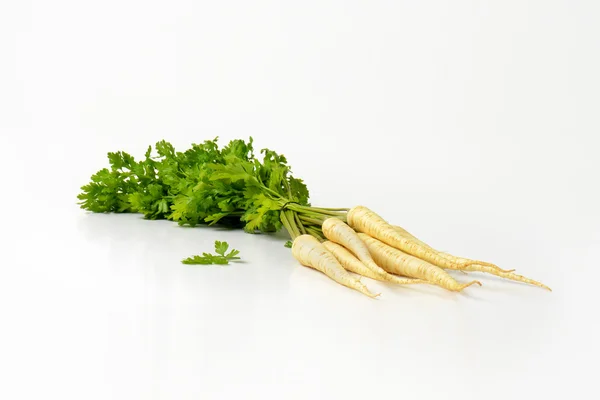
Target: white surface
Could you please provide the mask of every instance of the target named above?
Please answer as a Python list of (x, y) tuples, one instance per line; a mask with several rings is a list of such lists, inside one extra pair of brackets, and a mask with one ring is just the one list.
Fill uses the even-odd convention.
[[(553, 394), (581, 398), (592, 389), (598, 356), (598, 251), (600, 247), (599, 134), (599, 3), (591, 1), (274, 2), (123, 1), (87, 2), (61, 0), (4, 2), (0, 6), (0, 133), (3, 209), (0, 293), (0, 399), (329, 399), (336, 398), (475, 399), (540, 398)], [(431, 287), (391, 287), (369, 282), (383, 296), (376, 302), (333, 283), (318, 273), (297, 265), (279, 238), (201, 228), (184, 230), (169, 222), (148, 222), (134, 215), (88, 215), (76, 207), (74, 198), (91, 173), (106, 165), (105, 152), (124, 149), (140, 157), (148, 144), (164, 138), (181, 147), (218, 135), (224, 140), (252, 135), (258, 145), (282, 152), (311, 189), (313, 204), (335, 206), (367, 205), (440, 248), (476, 258), (488, 259), (549, 284), (554, 292), (481, 276), (484, 286), (453, 295)], [(224, 267), (189, 267), (178, 263), (184, 257), (210, 248), (215, 239), (226, 240), (239, 249), (246, 263)]]

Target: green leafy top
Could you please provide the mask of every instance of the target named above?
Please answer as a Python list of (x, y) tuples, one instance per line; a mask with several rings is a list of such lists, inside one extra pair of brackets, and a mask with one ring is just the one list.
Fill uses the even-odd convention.
[(262, 161), (255, 156), (252, 137), (247, 141), (234, 139), (220, 149), (216, 138), (193, 146), (184, 152), (177, 152), (170, 143), (162, 141), (147, 149), (144, 159), (137, 161), (130, 155), (124, 152), (108, 153), (110, 168), (102, 169), (92, 176), (91, 182), (82, 187), (82, 193), (78, 196), (80, 207), (93, 212), (139, 212), (149, 219), (168, 219), (176, 221), (181, 225), (218, 224), (234, 227), (242, 227), (249, 232), (259, 231), (270, 232), (280, 229), (282, 225), (280, 213), (283, 207), (291, 202), (302, 206), (308, 206), (309, 193), (303, 181), (292, 176), (286, 158), (269, 149), (261, 149)]
[(240, 254), (238, 250), (233, 249), (228, 253), (226, 253), (230, 245), (227, 242), (215, 241), (215, 251), (216, 255), (211, 254), (207, 253), (202, 253), (202, 256), (196, 255), (187, 258), (181, 261), (183, 264), (196, 265), (201, 265), (218, 264), (222, 265), (229, 264), (229, 261), (241, 259), (236, 255)]

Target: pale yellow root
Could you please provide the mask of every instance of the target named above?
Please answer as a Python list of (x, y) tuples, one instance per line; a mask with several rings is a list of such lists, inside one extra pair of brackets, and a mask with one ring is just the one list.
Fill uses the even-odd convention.
[(465, 266), (470, 266), (475, 265), (489, 267), (494, 269), (500, 272), (507, 273), (511, 273), (515, 271), (515, 269), (507, 270), (503, 269), (492, 263), (485, 262), (477, 260), (468, 259), (452, 255), (448, 253), (444, 252), (439, 252), (439, 254), (457, 262)]
[(392, 225), (395, 231), (397, 232), (408, 239), (414, 241), (414, 242), (423, 245), (421, 246), (427, 247), (433, 249), (431, 246), (424, 242), (419, 239), (403, 228), (399, 226), (395, 225)]
[(546, 289), (552, 292), (552, 289), (545, 285), (541, 283), (523, 276), (509, 272), (503, 272), (487, 266), (477, 265), (470, 265), (463, 267), (465, 271), (484, 272), (497, 276), (515, 281), (526, 283)]
[(347, 213), (347, 220), (349, 225), (357, 231), (365, 233), (372, 237), (377, 239), (386, 244), (442, 268), (457, 269), (463, 265), (459, 264), (440, 255), (432, 249), (407, 238), (398, 233), (393, 227), (377, 214), (363, 206), (356, 206)]
[(460, 291), (469, 286), (475, 284), (482, 285), (477, 281), (472, 281), (468, 283), (462, 284), (458, 282), (445, 271), (441, 268), (431, 264), (423, 260), (403, 252), (376, 239), (364, 233), (358, 233), (359, 236), (367, 246), (376, 263), (388, 272), (397, 274), (426, 280), (432, 283), (452, 291)]
[(476, 260), (469, 259), (455, 256), (448, 253), (442, 252), (435, 249), (426, 243), (422, 241), (407, 231), (403, 228), (399, 226), (393, 226), (394, 230), (406, 238), (415, 242), (436, 252), (440, 255), (448, 259), (461, 265), (470, 265), (474, 264), (491, 267), (497, 269), (502, 272), (512, 272), (515, 270), (505, 270), (492, 263)]
[(347, 270), (366, 277), (377, 280), (382, 281), (399, 284), (425, 284), (430, 283), (425, 280), (410, 278), (403, 278), (390, 274), (386, 272), (385, 277), (380, 276), (367, 267), (348, 250), (344, 247), (336, 243), (330, 241), (326, 241), (322, 244), (333, 254), (343, 267)]
[(352, 228), (338, 218), (327, 218), (322, 224), (321, 228), (324, 236), (332, 242), (336, 243), (345, 247), (369, 269), (375, 274), (384, 279), (389, 275), (386, 271), (376, 264), (365, 245)]
[[(490, 263), (484, 263), (474, 260), (469, 260), (451, 255), (443, 252), (438, 253), (465, 265), (458, 271), (464, 272), (467, 271), (487, 273), (511, 280), (526, 283), (553, 291), (549, 287), (541, 283), (518, 274), (511, 273), (515, 270), (504, 270)], [(425, 246), (430, 247), (426, 244), (399, 226), (394, 226), (396, 231), (406, 237)], [(464, 264), (466, 260), (475, 263)]]
[(323, 273), (335, 281), (343, 285), (356, 290), (368, 296), (373, 298), (381, 295), (371, 293), (365, 285), (346, 271), (331, 252), (322, 244), (317, 239), (310, 235), (300, 235), (293, 241), (292, 248), (292, 254), (302, 265), (311, 267)]

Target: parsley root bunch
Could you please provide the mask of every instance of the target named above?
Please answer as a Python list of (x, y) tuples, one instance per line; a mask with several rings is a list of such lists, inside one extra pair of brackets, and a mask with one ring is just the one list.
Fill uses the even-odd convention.
[[(459, 291), (478, 282), (458, 283), (444, 269), (482, 272), (547, 288), (540, 283), (502, 269), (490, 263), (453, 256), (436, 250), (401, 228), (391, 225), (374, 212), (363, 206), (357, 206), (351, 209), (313, 207), (309, 202), (309, 192), (303, 181), (294, 177), (285, 157), (269, 149), (263, 149), (255, 156), (252, 137), (247, 141), (234, 139), (220, 149), (216, 138), (192, 146), (184, 152), (177, 152), (170, 143), (162, 141), (148, 148), (143, 158), (138, 161), (125, 152), (108, 153), (110, 167), (96, 172), (78, 196), (80, 207), (91, 212), (142, 213), (146, 219), (168, 219), (187, 226), (218, 224), (234, 228), (241, 228), (250, 233), (277, 231), (284, 227), (293, 241), (286, 244), (301, 264), (320, 271), (335, 281), (371, 297), (377, 297), (353, 273), (387, 283), (402, 284), (431, 283), (452, 291)], [(183, 260), (187, 264), (224, 264), (237, 259), (237, 249), (227, 253), (226, 243), (215, 242), (216, 255), (206, 253)]]
[[(438, 251), (415, 237), (400, 227), (391, 225), (378, 215), (364, 206), (356, 206), (347, 212), (347, 219), (350, 226), (359, 232), (359, 237), (365, 242), (377, 264), (389, 272), (424, 279), (453, 291), (459, 291), (475, 283), (482, 285), (477, 281), (473, 281), (468, 284), (458, 286), (447, 278), (439, 279), (439, 271), (435, 272), (433, 268), (478, 272), (484, 272), (504, 278), (529, 284), (551, 290), (548, 286), (536, 281), (500, 268), (490, 263), (462, 258)], [(424, 264), (418, 264), (419, 268), (414, 267), (416, 262), (426, 261), (426, 272)], [(426, 278), (425, 274), (429, 274), (430, 278)]]

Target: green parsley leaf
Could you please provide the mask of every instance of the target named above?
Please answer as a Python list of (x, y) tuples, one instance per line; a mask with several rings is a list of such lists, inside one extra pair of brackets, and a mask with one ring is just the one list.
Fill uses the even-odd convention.
[[(140, 213), (147, 219), (168, 219), (184, 226), (210, 225), (217, 224), (231, 228), (242, 228), (248, 233), (265, 232), (276, 232), (282, 228), (283, 208), (312, 218), (323, 210), (309, 210), (309, 191), (302, 180), (293, 176), (286, 156), (265, 148), (255, 155), (253, 139), (246, 140), (235, 139), (220, 148), (217, 138), (193, 144), (185, 152), (177, 151), (172, 144), (163, 140), (148, 148), (141, 159), (136, 160), (131, 154), (121, 151), (108, 153), (108, 166), (92, 175), (89, 183), (81, 187), (81, 192), (78, 196), (80, 207), (93, 212)], [(294, 220), (286, 227), (294, 237), (300, 230), (292, 228), (299, 222)], [(321, 216), (330, 216), (341, 209), (330, 209)], [(203, 262), (214, 263), (210, 257), (198, 256)], [(219, 256), (223, 256), (230, 250), (226, 249)]]
[(227, 242), (215, 241), (215, 251), (217, 254), (215, 255), (207, 253), (202, 253), (202, 256), (196, 255), (187, 258), (181, 261), (183, 264), (194, 265), (208, 265), (213, 264), (224, 265), (229, 264), (229, 261), (238, 260), (241, 258), (236, 256), (240, 253), (238, 250), (233, 249), (227, 254), (224, 253), (229, 249), (229, 245)]
[(229, 245), (227, 242), (215, 241), (215, 252), (220, 255), (224, 257), (225, 253), (229, 247)]

